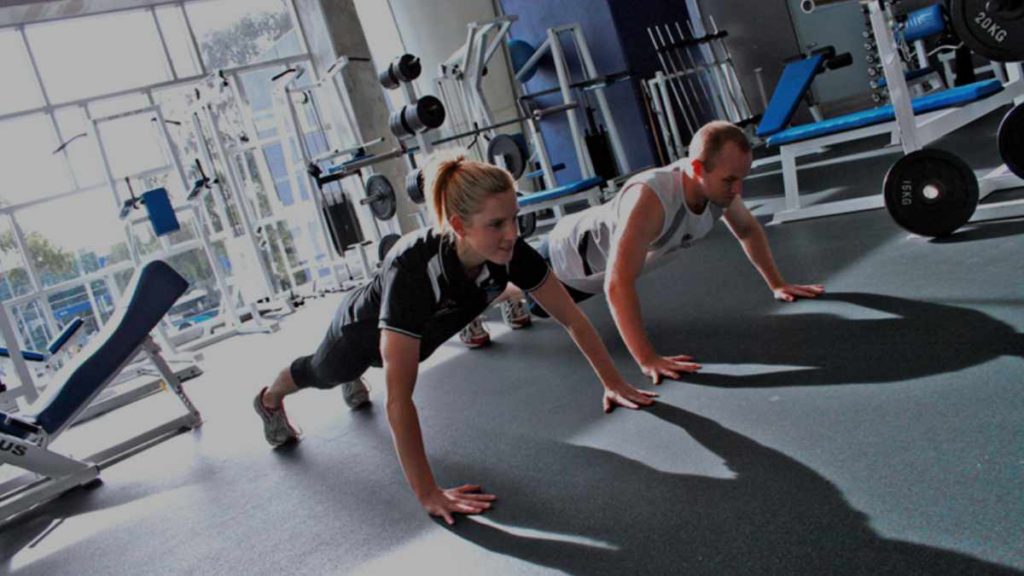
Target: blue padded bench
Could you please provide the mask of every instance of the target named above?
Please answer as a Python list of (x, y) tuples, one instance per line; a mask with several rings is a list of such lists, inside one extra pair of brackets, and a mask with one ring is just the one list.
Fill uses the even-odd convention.
[(787, 64), (778, 82), (775, 90), (758, 126), (756, 134), (760, 137), (772, 135), (786, 128), (792, 118), (803, 95), (807, 92), (814, 77), (821, 71), (825, 61), (824, 54), (818, 54), (808, 58)]
[[(37, 351), (29, 350), (22, 350), (21, 353), (22, 357), (27, 361), (34, 362), (44, 362), (48, 359), (46, 355)], [(4, 347), (0, 347), (0, 357), (9, 358), (10, 356), (10, 352), (8, 348)]]
[[(162, 440), (202, 424), (201, 416), (183, 390), (180, 379), (161, 354), (150, 333), (189, 286), (188, 282), (163, 261), (155, 260), (144, 265), (138, 270), (114, 314), (83, 350), (55, 375), (46, 392), (25, 411), (15, 414), (0, 413), (0, 465), (8, 464), (31, 473), (26, 485), (24, 475), (5, 485), (0, 497), (0, 528), (9, 521), (77, 486), (87, 485), (99, 478), (101, 469)], [(50, 443), (78, 417), (140, 352), (144, 353), (155, 366), (164, 384), (181, 402), (187, 413), (155, 425), (148, 430), (129, 437), (86, 458), (71, 457), (50, 448)]]
[[(81, 318), (76, 317), (67, 325), (55, 339), (48, 344), (47, 349), (48, 355), (40, 352), (29, 350), (22, 350), (22, 356), (26, 361), (43, 362), (47, 361), (49, 357), (56, 354), (85, 323)], [(10, 351), (4, 347), (0, 347), (0, 357), (10, 357)]]
[[(770, 101), (756, 132), (757, 136), (763, 138), (772, 136), (786, 129), (815, 76), (824, 70), (826, 61), (824, 54), (816, 54), (804, 59), (788, 63), (785, 67)], [(902, 33), (908, 42), (928, 37), (942, 32), (946, 28), (940, 5), (933, 5), (910, 13), (906, 26)], [(912, 80), (932, 73), (934, 70), (928, 69), (910, 71), (907, 75), (907, 80)], [(886, 120), (869, 120), (870, 124)], [(879, 83), (884, 86), (885, 81), (883, 77)], [(863, 126), (867, 124), (858, 124), (850, 128)], [(973, 98), (978, 99), (987, 94)]]
[[(937, 72), (930, 67), (911, 70), (905, 72), (904, 77), (907, 82), (910, 82)], [(881, 77), (876, 84), (880, 87), (887, 87), (887, 78)]]
[(84, 321), (80, 318), (77, 317), (72, 320), (52, 342), (47, 347), (48, 352), (52, 355), (57, 353), (77, 331), (79, 329), (84, 325)]
[[(134, 357), (144, 340), (188, 287), (188, 282), (163, 261), (156, 260), (145, 265), (135, 276), (133, 284), (125, 289), (125, 294), (130, 294), (130, 300), (122, 303), (115, 314), (93, 338), (92, 342), (76, 358), (72, 366), (58, 372), (46, 394), (27, 410), (11, 417), (38, 426), (51, 435), (62, 429), (77, 412), (117, 375), (121, 368)], [(0, 432), (25, 437), (23, 429), (8, 422), (8, 416), (0, 411)]]
[(595, 176), (590, 178), (578, 181), (547, 190), (526, 194), (518, 198), (519, 206), (523, 208), (571, 195), (593, 188), (602, 184), (605, 181), (600, 177)]
[[(777, 146), (841, 132), (894, 120), (896, 115), (891, 104), (877, 108), (844, 115), (809, 124), (793, 127), (775, 134), (767, 139), (766, 143), (770, 146)], [(1003, 90), (1002, 84), (995, 78), (925, 95), (911, 100), (914, 114), (921, 114), (946, 108), (967, 104), (995, 94)]]

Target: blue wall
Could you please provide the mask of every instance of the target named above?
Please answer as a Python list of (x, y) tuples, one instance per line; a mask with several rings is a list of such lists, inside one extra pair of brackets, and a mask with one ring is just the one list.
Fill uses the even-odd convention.
[[(585, 37), (599, 73), (607, 74), (628, 70), (635, 74), (632, 80), (611, 85), (606, 91), (632, 170), (654, 165), (656, 161), (639, 85), (640, 78), (652, 75), (651, 61), (657, 62), (644, 29), (649, 18), (684, 19), (685, 11), (680, 0), (643, 0), (642, 10), (636, 0), (500, 0), (503, 13), (520, 17), (511, 27), (511, 35), (537, 46), (545, 39), (547, 29), (555, 26), (578, 23)], [(567, 168), (557, 173), (559, 184), (579, 179), (580, 175), (566, 117), (560, 116), (542, 121), (542, 131), (553, 163), (564, 162)], [(552, 64), (540, 68), (525, 87), (525, 92), (533, 92), (556, 86), (558, 81)], [(563, 42), (571, 68), (578, 70), (573, 49), (568, 42)], [(544, 105), (554, 105), (560, 98), (556, 95), (539, 100)], [(626, 36), (619, 36), (623, 29)]]

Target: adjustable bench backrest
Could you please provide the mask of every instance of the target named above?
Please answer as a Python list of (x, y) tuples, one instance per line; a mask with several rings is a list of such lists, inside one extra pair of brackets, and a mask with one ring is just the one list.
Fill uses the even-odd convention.
[(149, 334), (188, 287), (188, 282), (164, 261), (156, 260), (144, 265), (135, 275), (114, 315), (73, 360), (54, 375), (53, 383), (47, 391), (25, 415), (34, 416), (35, 423), (52, 436), (65, 428), (120, 371), (135, 355)]
[(769, 103), (758, 126), (757, 135), (761, 137), (769, 136), (786, 128), (795, 112), (802, 98), (809, 88), (813, 79), (823, 68), (825, 60), (825, 54), (815, 54), (810, 57), (788, 63), (783, 70)]

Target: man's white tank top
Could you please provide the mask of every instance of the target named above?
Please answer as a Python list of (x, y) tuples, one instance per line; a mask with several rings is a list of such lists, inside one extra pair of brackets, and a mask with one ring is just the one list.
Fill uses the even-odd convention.
[[(628, 180), (623, 189), (611, 202), (575, 213), (562, 218), (549, 235), (550, 257), (553, 271), (562, 282), (580, 291), (595, 294), (602, 292), (606, 269), (611, 249), (625, 225), (628, 215), (623, 208), (623, 197), (635, 185), (644, 184), (654, 192), (664, 208), (665, 218), (661, 232), (649, 247), (644, 266), (644, 273), (668, 262), (667, 256), (690, 245), (708, 234), (722, 214), (722, 210), (710, 202), (699, 215), (691, 212), (683, 199), (683, 170), (666, 167), (646, 171)], [(678, 167), (685, 164), (673, 163)]]

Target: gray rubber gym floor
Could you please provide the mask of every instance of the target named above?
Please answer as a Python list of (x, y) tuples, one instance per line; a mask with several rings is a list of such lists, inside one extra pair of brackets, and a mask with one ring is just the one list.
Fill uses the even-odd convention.
[[(350, 413), (336, 391), (311, 391), (289, 400), (290, 417), (304, 430), (304, 441), (291, 449), (269, 450), (250, 406), (254, 393), (294, 356), (314, 348), (337, 298), (315, 300), (286, 320), (279, 334), (237, 337), (206, 350), (205, 375), (187, 386), (207, 423), (105, 470), (100, 488), (76, 491), (42, 508), (1, 533), (2, 569), (9, 574), (535, 574), (1024, 574), (1024, 265), (1024, 218), (969, 227), (946, 241), (929, 241), (903, 233), (882, 210), (768, 228), (771, 245), (788, 281), (825, 283), (828, 297), (791, 304), (776, 303), (723, 226), (672, 265), (643, 278), (640, 285), (648, 331), (663, 353), (690, 353), (705, 365), (702, 374), (658, 387), (662, 398), (654, 409), (601, 414), (599, 384), (564, 332), (548, 320), (514, 333), (491, 321), (494, 346), (470, 353), (450, 342), (422, 368), (416, 398), (434, 471), (442, 484), (480, 483), (500, 497), (494, 511), (447, 527), (428, 518), (408, 490), (391, 447), (380, 371), (371, 372), (373, 409)], [(892, 156), (801, 173), (803, 187), (833, 194), (876, 193)], [(997, 164), (994, 142), (995, 115), (942, 142), (980, 169)], [(643, 385), (599, 297), (583, 305), (628, 379)], [(751, 181), (747, 196), (754, 207), (782, 188), (778, 175)]]

